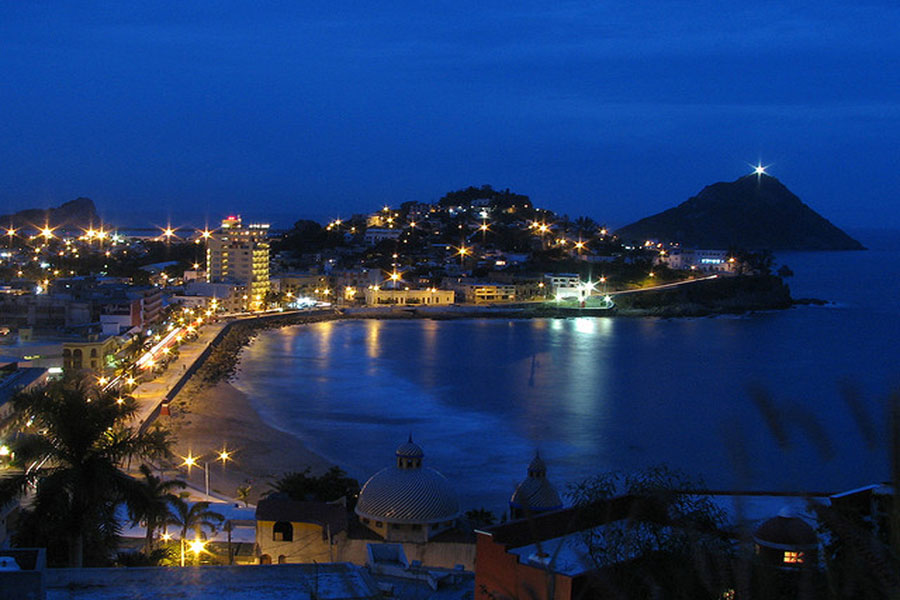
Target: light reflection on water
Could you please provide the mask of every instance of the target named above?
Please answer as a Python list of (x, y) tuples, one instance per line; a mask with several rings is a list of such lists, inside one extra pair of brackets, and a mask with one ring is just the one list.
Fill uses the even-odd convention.
[[(841, 377), (854, 378), (870, 400), (883, 396), (896, 375), (897, 338), (883, 320), (854, 307), (872, 305), (871, 298), (846, 297), (842, 308), (806, 308), (734, 318), (664, 320), (593, 318), (536, 320), (388, 321), (340, 321), (265, 332), (244, 352), (238, 387), (248, 393), (267, 423), (297, 435), (310, 447), (363, 480), (391, 462), (393, 450), (411, 432), (424, 447), (427, 462), (458, 483), (464, 506), (485, 506), (500, 511), (537, 446), (548, 462), (550, 478), (559, 486), (606, 470), (629, 470), (663, 462), (704, 477), (710, 486), (773, 489), (840, 490), (886, 477), (884, 453), (867, 454), (835, 384)], [(823, 462), (799, 426), (790, 427), (794, 441), (788, 450), (777, 449), (746, 389), (756, 382), (771, 389), (779, 405), (820, 419), (838, 451), (833, 461)], [(810, 258), (794, 256), (790, 266), (799, 271)], [(745, 455), (748, 459), (736, 465), (734, 455)], [(749, 470), (749, 479), (738, 476), (742, 469)], [(860, 269), (859, 259), (845, 263)]]

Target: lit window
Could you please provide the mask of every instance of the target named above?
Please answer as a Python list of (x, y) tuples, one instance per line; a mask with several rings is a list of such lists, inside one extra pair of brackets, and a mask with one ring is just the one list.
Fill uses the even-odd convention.
[(804, 562), (804, 552), (785, 551), (783, 561), (784, 563), (797, 564)]

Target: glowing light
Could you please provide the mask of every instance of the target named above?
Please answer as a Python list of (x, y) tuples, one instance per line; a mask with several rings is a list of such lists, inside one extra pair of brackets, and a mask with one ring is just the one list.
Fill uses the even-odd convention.
[(192, 539), (188, 544), (190, 551), (191, 551), (198, 555), (205, 551), (206, 542), (198, 538)]
[(42, 236), (47, 240), (48, 240), (53, 237), (53, 231), (55, 231), (48, 226), (45, 226), (45, 227), (41, 229), (40, 234)]
[(223, 448), (218, 454), (216, 460), (221, 460), (224, 466), (229, 460), (233, 460), (232, 456), (233, 452), (228, 451), (224, 446)]
[(190, 451), (186, 457), (181, 457), (183, 461), (180, 466), (186, 466), (188, 469), (189, 474), (191, 469), (191, 467), (198, 466), (198, 462), (199, 456), (193, 456)]
[(754, 168), (754, 173), (758, 176), (762, 176), (760, 175), (766, 174), (766, 170), (767, 166), (764, 166), (758, 163)]
[(162, 541), (166, 541), (167, 542), (171, 540), (172, 538), (171, 534), (167, 533), (169, 532), (165, 532), (160, 535)]

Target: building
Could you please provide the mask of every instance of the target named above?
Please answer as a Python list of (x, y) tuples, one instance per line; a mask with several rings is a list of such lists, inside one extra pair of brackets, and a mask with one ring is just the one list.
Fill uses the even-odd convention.
[[(6, 420), (12, 415), (12, 406), (10, 401), (15, 394), (38, 387), (46, 383), (49, 374), (48, 369), (36, 367), (20, 367), (17, 362), (0, 364), (0, 433), (4, 428)], [(8, 455), (8, 450), (0, 439), (0, 468), (4, 467), (3, 462)]]
[(582, 507), (572, 507), (543, 513), (497, 525), (477, 531), (477, 557), (475, 591), (475, 600), (495, 600), (499, 598), (527, 598), (537, 600), (570, 600), (599, 597), (594, 588), (596, 571), (587, 543), (586, 531), (626, 518), (638, 511), (643, 511), (640, 500), (630, 496), (621, 496)]
[(424, 455), (420, 447), (410, 440), (399, 447), (395, 454), (396, 463), (376, 473), (363, 486), (359, 494), (354, 517), (343, 500), (329, 503), (296, 501), (282, 495), (275, 495), (260, 500), (256, 513), (256, 551), (260, 564), (344, 561), (360, 565), (370, 564), (373, 556), (388, 552), (405, 557), (405, 572), (426, 564), (429, 570), (451, 569), (455, 572), (474, 571), (475, 546), (473, 533), (461, 527), (459, 502), (454, 486), (436, 470), (422, 465)]
[(557, 274), (545, 274), (544, 279), (545, 285), (549, 288), (552, 295), (556, 296), (561, 290), (579, 289), (581, 285), (581, 279), (578, 274), (562, 273)]
[(113, 357), (120, 347), (120, 338), (111, 335), (91, 340), (77, 341), (67, 341), (63, 343), (63, 370), (69, 373), (84, 370), (90, 370), (100, 373), (112, 368), (111, 362)]
[(119, 335), (126, 332), (135, 327), (144, 328), (159, 320), (163, 310), (162, 290), (155, 287), (124, 289), (122, 294), (104, 299), (97, 299), (100, 303), (100, 316), (101, 330), (104, 335)]
[(818, 538), (812, 526), (788, 509), (783, 509), (778, 516), (769, 519), (760, 525), (753, 534), (754, 552), (763, 564), (785, 570), (798, 570), (805, 567), (817, 566), (818, 561)]
[(368, 246), (373, 246), (385, 240), (398, 240), (402, 233), (401, 229), (370, 227), (366, 231), (363, 237), (364, 243)]
[(376, 473), (362, 486), (355, 511), (363, 525), (387, 541), (401, 541), (426, 542), (442, 532), (454, 528), (460, 515), (459, 501), (455, 489), (441, 473), (430, 467), (423, 467), (424, 452), (410, 439), (398, 447), (395, 453), (395, 464)]
[(346, 541), (348, 526), (347, 507), (342, 503), (302, 502), (293, 500), (281, 494), (276, 494), (260, 499), (256, 509), (256, 543), (260, 564), (311, 563), (333, 562), (339, 551), (335, 546)]
[(654, 258), (654, 263), (664, 265), (674, 270), (691, 270), (709, 272), (729, 272), (734, 270), (735, 260), (724, 250), (675, 248), (661, 253)]
[(527, 516), (562, 509), (563, 505), (558, 492), (546, 477), (547, 470), (546, 464), (537, 452), (528, 467), (526, 479), (519, 483), (511, 497), (509, 503), (511, 519), (519, 519)]
[(190, 308), (208, 308), (217, 310), (227, 313), (235, 313), (243, 311), (246, 302), (247, 290), (246, 286), (230, 283), (210, 283), (198, 281), (192, 281), (184, 286), (182, 295), (172, 296), (172, 302)]
[(367, 306), (398, 305), (418, 305), (422, 306), (449, 305), (453, 304), (455, 300), (455, 292), (451, 290), (440, 290), (436, 288), (420, 289), (386, 289), (373, 286), (365, 290), (365, 301)]
[(459, 281), (450, 285), (466, 303), (483, 304), (489, 303), (512, 302), (516, 300), (516, 285), (509, 283), (471, 283)]
[(229, 283), (243, 285), (246, 289), (245, 309), (258, 310), (264, 307), (265, 296), (269, 290), (269, 244), (267, 240), (269, 224), (250, 224), (244, 227), (240, 216), (230, 216), (222, 221), (221, 230), (209, 237), (207, 249), (207, 275), (209, 283)]

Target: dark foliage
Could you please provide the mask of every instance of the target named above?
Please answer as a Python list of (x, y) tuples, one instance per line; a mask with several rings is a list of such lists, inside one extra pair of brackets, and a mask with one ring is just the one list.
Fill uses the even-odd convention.
[(339, 467), (333, 466), (321, 476), (312, 476), (310, 467), (301, 472), (287, 473), (281, 478), (271, 484), (272, 492), (287, 494), (290, 498), (300, 501), (313, 501), (330, 502), (338, 500), (343, 497), (347, 499), (348, 506), (353, 507), (360, 489), (357, 481), (347, 476), (346, 472)]

